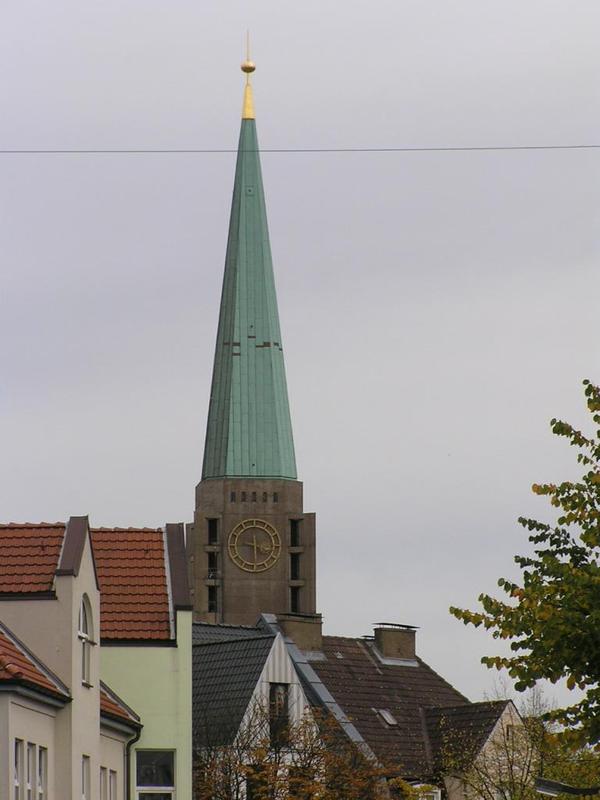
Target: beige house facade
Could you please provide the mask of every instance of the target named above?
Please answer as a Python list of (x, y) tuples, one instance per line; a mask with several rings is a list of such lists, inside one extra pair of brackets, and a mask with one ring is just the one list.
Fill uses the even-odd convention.
[(86, 517), (72, 517), (66, 525), (0, 526), (0, 613), (1, 627), (0, 674), (0, 800), (125, 800), (127, 744), (140, 734), (140, 719), (115, 693), (100, 681), (100, 597), (88, 524)]

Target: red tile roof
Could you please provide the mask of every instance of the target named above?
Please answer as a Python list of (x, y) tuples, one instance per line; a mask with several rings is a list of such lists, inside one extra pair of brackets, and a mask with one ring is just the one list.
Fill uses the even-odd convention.
[(45, 693), (65, 699), (70, 698), (67, 689), (4, 625), (0, 622), (0, 683), (17, 683), (41, 690)]
[(99, 528), (91, 531), (96, 566), (101, 592), (101, 638), (105, 640), (168, 640), (172, 638), (171, 631), (163, 533), (161, 529)]
[(101, 681), (100, 686), (100, 709), (101, 713), (111, 718), (115, 718), (121, 721), (134, 725), (134, 727), (140, 727), (140, 718), (125, 702), (105, 684)]
[(65, 523), (9, 523), (0, 525), (0, 593), (28, 593), (47, 592), (51, 590), (65, 533)]

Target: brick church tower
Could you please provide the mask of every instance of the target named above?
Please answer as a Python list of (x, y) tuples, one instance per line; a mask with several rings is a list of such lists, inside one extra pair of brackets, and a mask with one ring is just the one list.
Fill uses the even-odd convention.
[(251, 61), (242, 64), (246, 82), (228, 238), (201, 480), (196, 489), (195, 520), (188, 530), (188, 552), (195, 619), (213, 623), (254, 624), (261, 613), (314, 615), (315, 611), (315, 515), (303, 511), (303, 488), (297, 477), (281, 337), (250, 77), (255, 68)]

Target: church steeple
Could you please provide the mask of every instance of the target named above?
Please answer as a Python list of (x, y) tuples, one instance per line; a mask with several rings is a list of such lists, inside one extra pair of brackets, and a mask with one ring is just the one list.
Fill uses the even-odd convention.
[(256, 66), (248, 60), (241, 65), (246, 81), (228, 238), (206, 437), (202, 478), (263, 478), (296, 479), (296, 466), (273, 270), (250, 77)]
[(232, 204), (201, 481), (197, 484), (194, 520), (187, 530), (187, 547), (195, 617), (206, 622), (254, 625), (262, 613), (300, 615), (304, 625), (316, 611), (315, 514), (303, 510), (303, 485), (297, 478), (282, 347), (250, 78), (255, 65), (247, 59), (242, 65), (246, 80)]

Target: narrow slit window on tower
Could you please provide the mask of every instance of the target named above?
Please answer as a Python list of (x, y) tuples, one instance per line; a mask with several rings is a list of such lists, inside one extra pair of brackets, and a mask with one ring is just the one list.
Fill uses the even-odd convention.
[(247, 492), (243, 491), (241, 493), (241, 502), (246, 502), (246, 493)]
[(268, 494), (267, 492), (263, 492), (262, 498), (263, 502), (267, 502), (268, 500)]
[(217, 578), (218, 570), (218, 554), (215, 552), (208, 552), (208, 578), (213, 579)]
[(290, 547), (296, 547), (300, 546), (300, 520), (296, 519), (290, 519)]
[(279, 497), (277, 492), (274, 492), (273, 495), (273, 501), (274, 503), (278, 503)]
[(300, 587), (295, 586), (290, 588), (290, 609), (291, 613), (300, 613)]
[(217, 613), (217, 586), (208, 586), (208, 613)]
[(254, 490), (254, 492), (252, 492), (252, 502), (256, 502), (257, 500), (257, 494)]
[(218, 521), (215, 517), (207, 520), (208, 532), (208, 541), (209, 545), (216, 545), (218, 542)]
[(231, 491), (230, 494), (230, 502), (234, 503), (236, 500), (236, 493), (235, 491)]
[(291, 580), (300, 580), (300, 553), (292, 553), (290, 556), (290, 576)]

